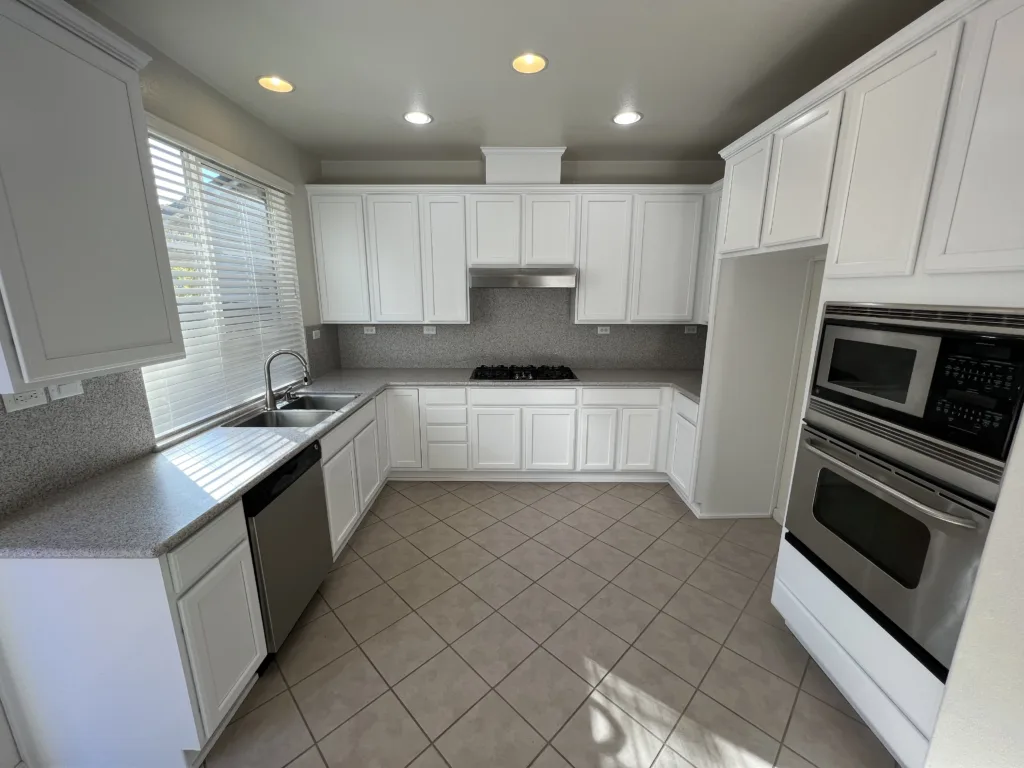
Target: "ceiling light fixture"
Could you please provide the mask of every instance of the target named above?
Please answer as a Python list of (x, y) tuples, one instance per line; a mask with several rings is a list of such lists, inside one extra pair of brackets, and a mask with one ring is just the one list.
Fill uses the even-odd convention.
[(431, 123), (433, 120), (432, 116), (424, 112), (418, 111), (412, 111), (404, 114), (404, 119), (408, 122), (417, 125), (423, 125)]
[(643, 116), (641, 113), (634, 111), (624, 111), (617, 114), (613, 117), (613, 123), (620, 125), (630, 125), (639, 122)]
[(538, 73), (545, 69), (547, 65), (547, 59), (542, 55), (528, 52), (520, 55), (514, 58), (511, 63), (513, 69), (522, 74), (533, 74)]
[(277, 93), (288, 93), (294, 90), (294, 86), (289, 82), (278, 76), (274, 75), (272, 76), (265, 76), (258, 78), (259, 85), (268, 90)]

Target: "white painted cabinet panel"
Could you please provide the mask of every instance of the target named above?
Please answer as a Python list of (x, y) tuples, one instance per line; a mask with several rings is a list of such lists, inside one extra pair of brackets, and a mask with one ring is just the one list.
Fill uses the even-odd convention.
[(368, 251), (370, 270), (371, 304), (374, 321), (396, 323), (423, 322), (423, 287), (421, 265), (418, 201), (416, 195), (367, 195)]
[(710, 319), (711, 287), (717, 243), (717, 234), (722, 195), (721, 187), (705, 195), (703, 206), (700, 254), (697, 271), (693, 323), (708, 324)]
[(590, 194), (581, 196), (580, 271), (577, 292), (576, 323), (625, 322), (628, 318), (630, 249), (633, 208), (632, 196), (627, 194)]
[(517, 266), (520, 262), (521, 195), (512, 194), (472, 194), (467, 196), (468, 212), (468, 256), (470, 265)]
[(378, 458), (379, 474), (383, 482), (386, 478), (391, 467), (390, 459), (387, 406), (387, 392), (385, 391), (375, 397), (375, 412), (378, 447)]
[(525, 455), (525, 470), (548, 470), (571, 471), (575, 468), (576, 408), (523, 408)]
[(824, 233), (826, 214), (844, 96), (840, 93), (792, 121), (774, 134), (761, 245), (766, 246), (820, 239)]
[(333, 554), (337, 556), (359, 517), (362, 507), (357, 484), (354, 443), (349, 443), (323, 465), (323, 470), (332, 548)]
[(243, 541), (215, 566), (177, 602), (204, 729), (207, 734), (212, 734), (234, 704), (266, 655), (265, 638), (251, 554), (248, 541)]
[(579, 438), (579, 457), (578, 468), (582, 471), (613, 471), (615, 467), (617, 442), (618, 408), (581, 408), (580, 415)]
[(469, 323), (466, 241), (465, 197), (461, 195), (422, 195), (420, 199), (420, 216), (422, 231), (424, 318), (425, 322), (444, 323)]
[(518, 470), (522, 468), (521, 431), (521, 423), (522, 409), (517, 407), (471, 407), (470, 412), (470, 421), (472, 464), (474, 469), (489, 470)]
[(651, 471), (657, 468), (658, 428), (661, 411), (653, 408), (624, 408), (621, 412), (619, 443), (619, 452), (618, 471)]
[(696, 428), (693, 424), (678, 413), (673, 413), (669, 449), (669, 473), (672, 478), (684, 492), (685, 498), (692, 498), (692, 482), (696, 452)]
[(693, 318), (697, 268), (700, 252), (701, 219), (703, 200), (701, 195), (646, 195), (635, 195), (634, 233), (630, 319), (635, 322), (661, 323), (686, 321)]
[(726, 167), (721, 217), (719, 224), (719, 253), (725, 253), (751, 249), (759, 247), (773, 137), (768, 136), (728, 159)]
[(527, 266), (550, 265), (570, 266), (576, 264), (577, 226), (577, 204), (579, 196), (575, 194), (525, 194), (523, 202), (523, 243), (522, 248), (523, 264)]
[(924, 251), (926, 270), (958, 272), (1013, 270), (1024, 269), (1024, 134), (1020, 131), (1024, 120), (1024, 0), (995, 0), (981, 7), (969, 19), (961, 81), (946, 130), (949, 136), (934, 186)]
[(310, 208), (322, 322), (338, 323), (371, 322), (369, 284), (365, 245), (363, 197), (357, 195), (315, 195), (310, 197)]
[(833, 229), (829, 244), (826, 277), (905, 275), (913, 273), (962, 25), (954, 23), (858, 81), (847, 90), (837, 174), (836, 195)]
[(378, 462), (378, 449), (376, 423), (371, 423), (356, 436), (353, 442), (354, 447), (358, 489), (360, 501), (360, 512), (368, 507), (380, 485), (381, 479)]
[(388, 389), (387, 394), (387, 428), (391, 467), (396, 469), (417, 468), (421, 467), (421, 443), (419, 393), (417, 389)]

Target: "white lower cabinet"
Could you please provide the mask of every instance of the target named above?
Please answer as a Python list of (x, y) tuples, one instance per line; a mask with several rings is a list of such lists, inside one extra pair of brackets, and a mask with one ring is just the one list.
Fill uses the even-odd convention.
[(470, 412), (470, 423), (472, 458), (473, 469), (494, 470), (522, 470), (521, 428), (522, 409), (518, 407), (471, 407)]
[(661, 412), (658, 408), (623, 408), (621, 414), (618, 470), (623, 471), (654, 471), (657, 466), (658, 431)]
[(420, 468), (422, 463), (421, 454), (421, 442), (419, 396), (418, 389), (388, 389), (387, 396), (388, 441), (391, 468), (397, 469)]
[(613, 471), (615, 466), (617, 439), (618, 408), (582, 408), (580, 412), (579, 433), (579, 459), (578, 468), (582, 471)]
[(692, 494), (692, 481), (696, 452), (696, 427), (681, 415), (673, 413), (669, 447), (668, 473), (684, 493), (684, 498), (690, 498)]
[(526, 470), (550, 470), (573, 471), (575, 466), (576, 408), (523, 408), (523, 415)]
[(380, 476), (382, 480), (386, 478), (391, 467), (388, 433), (387, 392), (385, 391), (375, 397), (375, 413), (378, 447), (378, 463)]
[(361, 431), (353, 441), (354, 448), (358, 491), (360, 502), (360, 511), (366, 509), (373, 499), (381, 483), (379, 464), (376, 423), (372, 423)]
[(335, 557), (347, 539), (348, 535), (358, 519), (361, 511), (361, 502), (357, 484), (355, 458), (354, 441), (344, 447), (323, 465), (323, 470), (332, 548)]

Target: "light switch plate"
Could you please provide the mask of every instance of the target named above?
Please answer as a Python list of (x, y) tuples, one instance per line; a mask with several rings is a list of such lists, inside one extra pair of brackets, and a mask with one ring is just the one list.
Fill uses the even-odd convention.
[(610, 326), (598, 326), (597, 331), (598, 335), (610, 335)]
[(47, 391), (51, 401), (62, 399), (83, 394), (84, 392), (81, 381), (71, 382), (70, 383), (47, 386)]
[(363, 333), (366, 335), (376, 335), (376, 327), (372, 326), (363, 326)]
[(33, 407), (46, 404), (47, 400), (46, 393), (44, 388), (41, 388), (12, 394), (7, 394), (1, 395), (6, 412), (11, 413)]
[(437, 330), (435, 326), (423, 326), (423, 331), (424, 335), (436, 335)]

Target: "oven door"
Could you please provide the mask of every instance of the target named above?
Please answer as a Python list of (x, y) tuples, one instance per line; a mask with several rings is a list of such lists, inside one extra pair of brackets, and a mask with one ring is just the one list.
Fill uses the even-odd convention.
[(901, 631), (893, 634), (943, 680), (948, 670), (969, 599), (990, 519), (968, 500), (954, 498), (925, 481), (805, 426), (801, 435), (786, 525), (791, 535), (838, 576), (837, 585), (875, 610)]
[(924, 415), (942, 336), (902, 332), (826, 322), (821, 335), (814, 393), (829, 400), (828, 392), (835, 392), (856, 400), (919, 417)]

